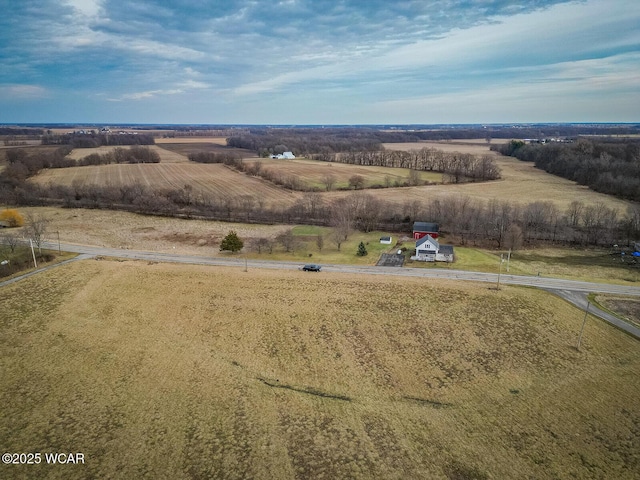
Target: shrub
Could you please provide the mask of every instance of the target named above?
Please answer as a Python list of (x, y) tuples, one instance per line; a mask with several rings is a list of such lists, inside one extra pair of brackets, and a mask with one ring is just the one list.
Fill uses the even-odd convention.
[(18, 211), (14, 209), (6, 209), (0, 212), (0, 221), (4, 221), (11, 227), (20, 227), (24, 225), (24, 219), (22, 215)]

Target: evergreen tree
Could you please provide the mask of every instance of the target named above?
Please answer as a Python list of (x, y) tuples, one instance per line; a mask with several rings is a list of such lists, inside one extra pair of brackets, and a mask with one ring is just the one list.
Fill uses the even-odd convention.
[(228, 234), (222, 241), (220, 245), (220, 251), (224, 251), (226, 250), (230, 251), (234, 253), (239, 251), (243, 248), (244, 244), (242, 240), (238, 236), (235, 231), (231, 230)]
[(362, 242), (359, 243), (357, 254), (359, 256), (364, 256), (368, 255), (365, 244)]

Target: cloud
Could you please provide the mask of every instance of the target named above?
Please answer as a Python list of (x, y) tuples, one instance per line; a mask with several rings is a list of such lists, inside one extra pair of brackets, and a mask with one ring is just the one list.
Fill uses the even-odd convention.
[(50, 94), (47, 89), (37, 85), (13, 84), (4, 85), (0, 84), (0, 96), (5, 98), (8, 100), (24, 100), (41, 99), (46, 97)]
[(102, 6), (102, 0), (65, 0), (64, 3), (72, 7), (83, 15), (89, 17), (96, 17), (100, 13)]
[[(601, 82), (615, 82), (628, 96), (639, 91), (628, 80), (639, 73), (630, 56), (640, 51), (640, 3), (623, 0), (532, 0), (525, 2), (510, 0), (406, 0), (398, 3), (385, 0), (228, 0), (224, 2), (191, 2), (184, 0), (27, 0), (7, 3), (5, 15), (0, 16), (0, 85), (45, 85), (62, 108), (68, 108), (68, 93), (95, 101), (152, 100), (172, 107), (158, 110), (169, 112), (190, 92), (209, 90), (217, 92), (190, 109), (209, 113), (222, 104), (241, 104), (243, 114), (270, 111), (283, 105), (304, 104), (307, 112), (319, 111), (332, 112), (341, 124), (345, 109), (365, 111), (372, 105), (403, 103), (410, 110), (412, 100), (424, 101), (482, 92), (490, 97), (492, 85), (504, 86), (505, 91), (532, 95), (542, 84), (562, 90), (564, 85), (573, 83), (582, 91), (614, 92)], [(608, 71), (622, 68), (625, 73), (617, 77)]]

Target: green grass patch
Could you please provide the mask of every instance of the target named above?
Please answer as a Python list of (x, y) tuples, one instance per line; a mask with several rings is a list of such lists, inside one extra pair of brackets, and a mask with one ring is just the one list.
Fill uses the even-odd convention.
[[(29, 247), (23, 246), (17, 246), (13, 252), (7, 247), (0, 248), (0, 261), (6, 261), (7, 263), (0, 266), (0, 278), (7, 279), (35, 270), (32, 251)], [(78, 254), (64, 252), (60, 254), (56, 251), (42, 249), (42, 253), (36, 249), (34, 249), (38, 268), (57, 263), (74, 257)]]

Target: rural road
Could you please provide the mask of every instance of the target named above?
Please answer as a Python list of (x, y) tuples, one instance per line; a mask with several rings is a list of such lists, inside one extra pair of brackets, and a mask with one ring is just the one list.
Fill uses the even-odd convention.
[[(62, 250), (81, 254), (84, 258), (98, 256), (116, 257), (157, 262), (164, 262), (220, 266), (229, 266), (291, 270), (300, 268), (301, 262), (292, 262), (261, 260), (247, 260), (241, 256), (233, 258), (193, 256), (91, 246), (68, 244), (60, 244)], [(640, 287), (588, 282), (544, 277), (500, 274), (500, 284), (534, 287), (546, 290), (559, 296), (582, 309), (587, 308), (587, 295), (592, 292), (635, 296), (640, 297)], [(323, 265), (323, 272), (354, 273), (368, 275), (387, 275), (422, 278), (440, 278), (454, 280), (472, 281), (498, 284), (498, 274), (466, 271), (450, 269), (435, 269), (340, 265)], [(591, 305), (589, 312), (640, 339), (640, 328), (623, 321)], [(60, 247), (57, 242), (44, 242), (43, 247), (56, 250)]]

